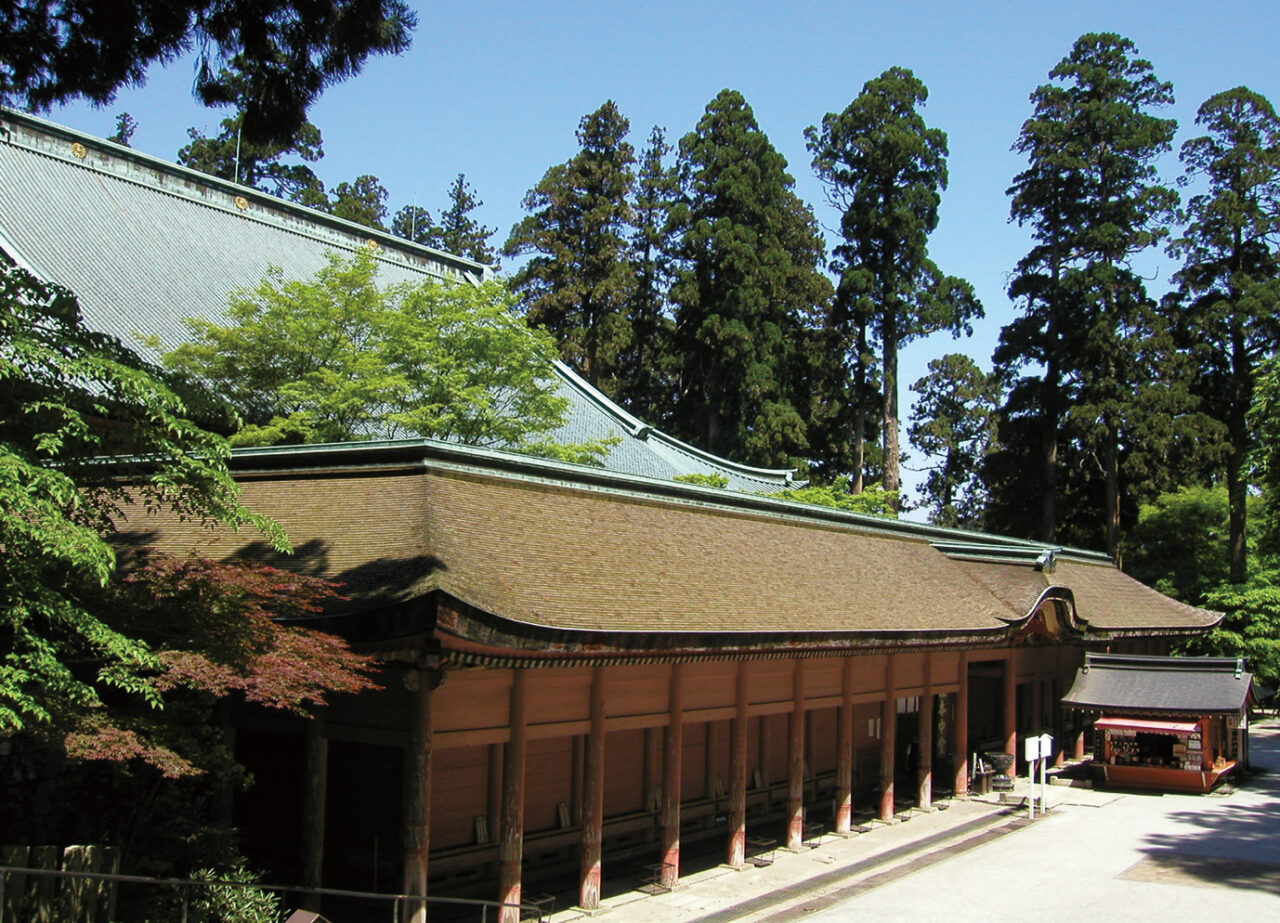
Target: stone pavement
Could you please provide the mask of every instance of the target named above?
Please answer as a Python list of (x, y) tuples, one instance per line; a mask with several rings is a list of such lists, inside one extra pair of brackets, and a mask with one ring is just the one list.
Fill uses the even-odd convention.
[[(997, 794), (937, 803), (933, 811), (908, 810), (893, 824), (870, 823), (867, 832), (843, 837), (827, 833), (815, 845), (793, 853), (779, 847), (771, 864), (760, 867), (749, 864), (739, 871), (722, 865), (685, 875), (673, 891), (650, 894), (636, 889), (603, 900), (601, 913), (612, 923), (717, 923), (721, 921), (779, 919), (795, 907), (825, 895), (846, 894), (875, 887), (1015, 831), (1026, 824), (1025, 796), (1026, 780), (1021, 779), (1014, 792), (1003, 799)], [(1068, 803), (1100, 805), (1120, 796), (1052, 784), (1046, 788), (1050, 808)], [(583, 911), (567, 907), (548, 917), (554, 923), (567, 923), (587, 916)]]

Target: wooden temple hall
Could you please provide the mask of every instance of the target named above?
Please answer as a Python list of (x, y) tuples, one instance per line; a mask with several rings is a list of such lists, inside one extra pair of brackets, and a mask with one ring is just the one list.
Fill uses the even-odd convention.
[[(382, 659), (382, 690), (335, 702), (312, 722), (245, 710), (236, 719), (237, 752), (257, 781), (236, 807), (251, 857), (282, 880), (390, 892), (464, 895), (513, 902), (576, 875), (580, 906), (597, 907), (604, 883), (648, 866), (663, 886), (680, 879), (683, 850), (709, 851), (740, 867), (760, 841), (797, 849), (816, 823), (840, 834), (868, 812), (881, 818), (968, 790), (971, 754), (987, 750), (1015, 752), (1020, 734), (1051, 732), (1063, 758), (1082, 752), (1082, 731), (1058, 705), (1087, 651), (1163, 655), (1173, 639), (1211, 627), (1219, 616), (1171, 600), (1129, 578), (1099, 554), (812, 507), (742, 493), (422, 441), (243, 450), (233, 460), (248, 505), (281, 521), (299, 552), (289, 565), (343, 582), (346, 600), (315, 623)], [(264, 553), (250, 536), (190, 531), (149, 520), (134, 525), (162, 548), (221, 556)]]

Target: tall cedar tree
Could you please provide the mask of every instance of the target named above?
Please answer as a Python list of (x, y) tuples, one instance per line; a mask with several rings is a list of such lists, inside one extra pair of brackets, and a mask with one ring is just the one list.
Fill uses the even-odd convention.
[(553, 166), (523, 200), (523, 206), (530, 214), (515, 225), (502, 251), (507, 257), (535, 254), (511, 280), (530, 325), (547, 330), (556, 342), (561, 358), (607, 394), (616, 394), (621, 354), (633, 338), (626, 316), (634, 281), (628, 258), (632, 212), (629, 199), (634, 180), (634, 150), (626, 140), (630, 125), (611, 100), (581, 119), (576, 135), (582, 150), (564, 164)]
[(680, 397), (672, 423), (679, 434), (709, 451), (759, 465), (791, 465), (807, 453), (810, 373), (805, 339), (830, 296), (830, 285), (819, 269), (826, 256), (812, 211), (795, 195), (786, 162), (760, 129), (749, 106), (738, 92), (724, 89), (709, 105), (694, 130), (681, 140), (678, 167), (682, 194), (672, 213), (673, 227), (680, 232), (679, 262), (671, 294), (676, 313), (674, 342), (680, 377)]
[(1280, 339), (1280, 252), (1280, 121), (1268, 100), (1246, 88), (1240, 87), (1214, 95), (1199, 108), (1196, 121), (1208, 134), (1187, 141), (1180, 151), (1187, 181), (1207, 181), (1207, 190), (1189, 199), (1186, 232), (1169, 247), (1185, 264), (1175, 278), (1184, 309), (1179, 313), (1198, 361), (1197, 388), (1210, 413), (1227, 425), (1226, 481), (1229, 509), (1228, 571), (1231, 582), (1243, 582), (1247, 576), (1247, 457), (1258, 437), (1245, 418), (1254, 398), (1254, 382), (1260, 360), (1274, 354)]
[(962, 354), (947, 354), (928, 363), (928, 374), (912, 385), (912, 390), (919, 395), (913, 409), (913, 421), (908, 431), (910, 442), (934, 463), (928, 465), (922, 492), (925, 503), (930, 509), (929, 520), (940, 525), (982, 528), (985, 494), (981, 478), (982, 464), (993, 440), (1000, 389), (995, 378), (982, 371), (969, 357)]
[(390, 229), (392, 234), (403, 239), (426, 246), (438, 247), (440, 230), (433, 220), (430, 211), (415, 205), (406, 205), (397, 211), (393, 217)]
[(496, 229), (480, 225), (470, 214), (484, 204), (476, 195), (473, 187), (466, 181), (465, 174), (460, 172), (448, 189), (449, 205), (441, 214), (438, 242), (434, 245), (446, 252), (496, 267), (499, 258), (488, 242)]
[[(899, 490), (898, 350), (909, 341), (938, 330), (969, 333), (971, 319), (982, 316), (982, 309), (967, 281), (943, 276), (927, 255), (927, 236), (936, 228), (941, 191), (946, 187), (947, 136), (939, 129), (928, 128), (918, 111), (927, 99), (926, 87), (908, 69), (892, 68), (869, 82), (843, 112), (825, 115), (820, 129), (811, 126), (806, 132), (814, 168), (826, 186), (829, 198), (841, 211), (841, 242), (834, 248), (835, 268), (840, 274), (838, 308), (831, 327), (842, 333), (838, 348), (849, 357), (856, 377), (854, 395), (865, 388), (865, 324), (871, 320), (881, 349), (881, 377), (883, 389), (883, 487), (891, 493)], [(861, 432), (854, 426), (855, 458), (862, 459)]]
[(104, 6), (79, 0), (14, 0), (0, 8), (0, 102), (37, 110), (82, 97), (98, 105), (110, 104), (120, 88), (142, 85), (150, 65), (167, 63), (197, 48), (195, 92), (205, 105), (233, 105), (244, 114), (244, 138), (253, 141), (288, 142), (306, 122), (306, 111), (327, 87), (359, 72), (368, 55), (400, 53), (408, 48), (417, 17), (402, 0), (189, 0), (148, 0)]
[(1070, 54), (1049, 73), (1054, 82), (1033, 92), (1034, 116), (1025, 123), (1015, 148), (1030, 161), (1011, 187), (1013, 219), (1032, 228), (1036, 246), (1019, 265), (1009, 292), (1025, 301), (1027, 314), (1004, 329), (996, 355), (997, 370), (1008, 379), (1027, 365), (1040, 367), (1040, 469), (1041, 507), (1040, 538), (1052, 541), (1056, 534), (1057, 458), (1066, 421), (1102, 476), (1105, 547), (1113, 556), (1119, 549), (1122, 493), (1122, 446), (1147, 448), (1128, 456), (1128, 473), (1134, 481), (1155, 482), (1151, 459), (1171, 446), (1175, 421), (1191, 409), (1181, 382), (1152, 378), (1173, 356), (1167, 330), (1129, 260), (1167, 235), (1165, 224), (1177, 202), (1176, 193), (1158, 183), (1154, 161), (1169, 148), (1177, 124), (1147, 112), (1173, 102), (1171, 86), (1156, 79), (1149, 62), (1135, 57), (1133, 42), (1113, 34), (1088, 34), (1077, 40)]
[(630, 261), (636, 278), (627, 313), (632, 332), (631, 342), (622, 354), (619, 387), (616, 397), (622, 405), (642, 419), (664, 423), (671, 416), (675, 403), (675, 374), (671, 342), (674, 326), (667, 296), (671, 275), (673, 242), (671, 237), (670, 216), (678, 191), (678, 172), (666, 161), (672, 151), (662, 128), (655, 126), (641, 155), (635, 189)]

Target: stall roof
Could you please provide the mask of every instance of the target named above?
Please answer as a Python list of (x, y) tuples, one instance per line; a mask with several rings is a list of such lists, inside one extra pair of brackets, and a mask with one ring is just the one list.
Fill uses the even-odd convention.
[(1196, 657), (1165, 657), (1130, 655), (1109, 655), (1088, 653), (1070, 691), (1063, 699), (1063, 706), (1109, 713), (1174, 715), (1236, 714), (1246, 705), (1253, 677), (1246, 671), (1243, 659)]

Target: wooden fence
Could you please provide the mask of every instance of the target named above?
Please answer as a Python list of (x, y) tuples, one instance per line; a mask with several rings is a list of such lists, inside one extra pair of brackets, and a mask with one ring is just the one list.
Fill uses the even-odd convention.
[[(0, 874), (0, 923), (110, 923), (114, 916), (116, 897), (116, 882), (86, 878), (33, 875), (13, 871)], [(0, 846), (0, 866), (17, 869), (56, 870), (71, 873), (94, 873), (117, 874), (120, 867), (120, 847), (68, 846), (61, 850), (53, 846)]]

